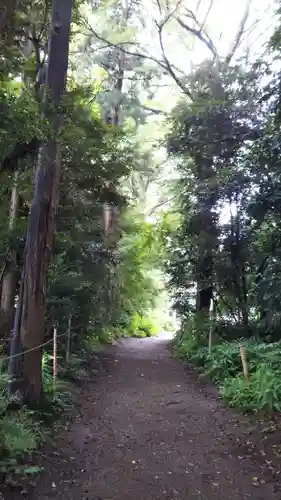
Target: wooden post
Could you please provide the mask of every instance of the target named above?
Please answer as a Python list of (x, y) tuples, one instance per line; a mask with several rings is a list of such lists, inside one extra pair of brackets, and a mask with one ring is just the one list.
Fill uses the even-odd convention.
[(214, 303), (212, 298), (210, 304), (209, 318), (210, 322), (209, 331), (209, 340), (208, 344), (209, 354), (211, 353), (212, 349), (212, 344), (213, 340), (212, 337), (213, 329), (214, 311)]
[(209, 354), (211, 354), (212, 348), (212, 328), (210, 325), (209, 334), (209, 343), (208, 348)]
[(54, 327), (53, 342), (53, 392), (55, 393), (56, 388), (57, 370), (57, 329), (58, 328)]
[(72, 316), (73, 315), (69, 314), (68, 323), (67, 339), (66, 352), (66, 361), (68, 364), (70, 354), (70, 350), (71, 336), (71, 324)]
[(244, 347), (242, 343), (239, 344), (241, 361), (242, 361), (243, 371), (245, 382), (249, 382), (248, 364), (247, 362), (246, 353)]

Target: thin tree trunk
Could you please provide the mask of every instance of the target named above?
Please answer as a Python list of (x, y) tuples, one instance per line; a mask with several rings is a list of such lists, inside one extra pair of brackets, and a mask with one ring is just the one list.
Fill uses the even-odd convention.
[(243, 263), (241, 267), (242, 267), (241, 272), (241, 282), (243, 300), (242, 307), (242, 312), (243, 324), (248, 327), (249, 321), (248, 302), (248, 295), (247, 284), (246, 271), (244, 263)]
[(115, 106), (114, 111), (114, 117), (113, 122), (115, 126), (119, 126), (120, 116), (120, 111), (123, 98), (122, 93), (123, 84), (125, 68), (125, 54), (121, 52), (120, 51), (119, 57), (117, 75), (116, 74), (117, 80), (115, 86), (115, 90), (119, 93), (119, 97), (118, 101)]
[[(14, 387), (20, 389), (24, 402), (32, 406), (36, 406), (40, 403), (43, 396), (42, 369), (42, 350), (40, 346), (44, 340), (44, 319), (46, 303), (47, 271), (52, 254), (58, 204), (60, 172), (59, 144), (56, 139), (60, 129), (61, 121), (58, 107), (64, 92), (68, 65), (69, 41), (72, 7), (72, 0), (53, 0), (52, 11), (52, 23), (49, 41), (48, 62), (48, 68), (45, 89), (46, 106), (45, 113), (49, 113), (53, 106), (52, 119), (54, 138), (42, 147), (39, 153), (37, 166), (33, 199), (29, 216), (20, 294), (13, 336), (12, 352), (22, 350), (21, 362), (13, 363), (13, 357), (10, 363), (9, 371), (14, 383), (9, 385), (12, 392)], [(49, 106), (49, 94), (51, 94), (51, 106)]]
[[(0, 314), (3, 321), (4, 318), (5, 330), (4, 335), (9, 336), (13, 326), (14, 314), (15, 310), (14, 306), (18, 280), (16, 265), (16, 256), (14, 251), (10, 251), (5, 271), (3, 276), (1, 292), (1, 310)], [(17, 181), (18, 173), (15, 173), (14, 185), (12, 189), (10, 206), (9, 221), (9, 232), (13, 230), (17, 216), (19, 204), (19, 197), (17, 185)]]

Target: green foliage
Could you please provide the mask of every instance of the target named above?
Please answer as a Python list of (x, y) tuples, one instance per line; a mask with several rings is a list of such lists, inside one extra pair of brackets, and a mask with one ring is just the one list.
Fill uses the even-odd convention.
[(147, 316), (140, 316), (139, 314), (135, 313), (131, 318), (126, 330), (130, 336), (135, 337), (149, 337), (159, 334), (159, 327), (153, 320), (153, 319)]
[(174, 331), (174, 327), (172, 321), (170, 320), (166, 320), (163, 324), (162, 326), (164, 331), (168, 332), (172, 332)]
[(9, 409), (10, 402), (5, 393), (5, 387), (7, 380), (7, 375), (2, 366), (0, 374), (0, 472), (5, 473), (13, 471), (23, 472), (23, 468), (20, 464), (20, 460), (22, 456), (30, 453), (35, 450), (43, 439), (43, 432), (40, 428), (40, 423), (34, 419), (32, 413), (24, 408), (14, 412)]
[(10, 457), (14, 458), (18, 456), (20, 457), (25, 453), (34, 451), (37, 448), (38, 444), (42, 439), (41, 433), (39, 431), (39, 426), (36, 427), (34, 422), (27, 412), (21, 411), (16, 414), (3, 417), (0, 423), (0, 429), (1, 455), (4, 457)]
[(4, 390), (7, 379), (7, 374), (1, 370), (0, 389), (0, 410), (1, 414), (0, 419), (0, 471), (5, 474), (9, 472), (24, 473), (24, 467), (21, 463), (22, 457), (33, 452), (44, 439), (44, 433), (38, 420), (33, 418), (32, 413), (25, 408), (12, 412), (9, 408), (10, 402), (5, 393)]
[(238, 409), (242, 411), (248, 411), (252, 410), (257, 409), (256, 405), (255, 396), (252, 385), (252, 382), (249, 384), (246, 383), (243, 376), (239, 376), (227, 378), (221, 386), (220, 392), (223, 399), (230, 406)]
[(281, 342), (268, 344), (253, 339), (243, 342), (247, 356), (249, 372), (249, 384), (244, 379), (238, 342), (223, 342), (212, 347), (211, 353), (206, 345), (202, 345), (202, 337), (194, 332), (184, 331), (178, 332), (174, 344), (174, 350), (182, 359), (197, 367), (201, 373), (219, 385), (222, 398), (229, 405), (244, 411), (264, 411), (268, 412), (281, 411), (281, 373), (280, 369), (281, 363)]
[(59, 372), (60, 378), (74, 382), (78, 382), (87, 380), (89, 375), (87, 368), (85, 366), (85, 358), (80, 355), (76, 354), (72, 354), (69, 359), (68, 362), (63, 364), (60, 368)]
[[(112, 333), (107, 331), (106, 334), (103, 329), (101, 331), (101, 335), (89, 330), (88, 334), (85, 340), (84, 339), (83, 347), (85, 354), (86, 357), (90, 356), (94, 353), (102, 352), (107, 344), (108, 344), (112, 343), (113, 339), (113, 337)], [(104, 338), (105, 340), (103, 341), (100, 339)]]
[(156, 229), (154, 225), (145, 221), (143, 217), (130, 210), (125, 215), (122, 224), (124, 229), (124, 233), (118, 248), (119, 252), (120, 264), (118, 272), (119, 276), (119, 284), (120, 306), (123, 313), (127, 313), (129, 317), (136, 312), (141, 315), (155, 306), (155, 297), (159, 296), (161, 283), (157, 276), (153, 275), (153, 267), (159, 266), (159, 251), (160, 245), (155, 233)]
[(46, 400), (46, 407), (42, 409), (42, 416), (48, 421), (53, 420), (56, 414), (64, 413), (64, 415), (72, 412), (74, 403), (77, 399), (77, 394), (74, 385), (68, 382), (77, 382), (86, 378), (82, 368), (83, 362), (79, 357), (74, 357), (73, 362), (71, 361), (67, 364), (59, 356), (57, 360), (58, 366), (57, 365), (58, 375), (56, 380), (55, 387), (53, 381), (53, 357), (45, 352), (42, 359), (42, 367), (43, 383)]
[(230, 377), (225, 380), (220, 390), (222, 397), (226, 403), (241, 410), (246, 411), (281, 412), (281, 383), (280, 381), (281, 371), (272, 368), (265, 363), (261, 363), (258, 367), (256, 371), (251, 375), (249, 383), (246, 383), (242, 376)]

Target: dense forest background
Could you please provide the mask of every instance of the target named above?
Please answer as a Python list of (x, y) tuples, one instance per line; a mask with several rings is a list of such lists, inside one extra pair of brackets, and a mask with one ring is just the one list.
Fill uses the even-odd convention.
[[(205, 368), (216, 381), (224, 381), (223, 394), (232, 405), (238, 391), (242, 406), (278, 409), (281, 387), (277, 390), (281, 312), (280, 273), (281, 269), (280, 112), (280, 7), (277, 2), (243, 1), (239, 11), (232, 5), (232, 25), (217, 21), (226, 17), (230, 7), (219, 1), (109, 0), (104, 1), (62, 0), (2, 0), (0, 4), (0, 100), (1, 111), (0, 192), (0, 333), (2, 349), (3, 433), (24, 431), (5, 415), (11, 404), (42, 407), (49, 396), (54, 399), (51, 371), (51, 348), (55, 329), (58, 341), (59, 376), (78, 378), (87, 355), (102, 342), (109, 342), (120, 336), (150, 336), (163, 329), (172, 329), (174, 314), (181, 325), (174, 342), (177, 353)], [(254, 373), (252, 386), (243, 382), (237, 340), (248, 339), (254, 361), (250, 368)], [(4, 456), (13, 451), (3, 436)], [(266, 399), (259, 399), (263, 387), (267, 387)], [(34, 434), (28, 447), (36, 446)]]

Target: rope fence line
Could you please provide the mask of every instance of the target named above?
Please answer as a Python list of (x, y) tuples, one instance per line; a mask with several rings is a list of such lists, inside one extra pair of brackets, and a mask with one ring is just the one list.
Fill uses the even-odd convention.
[[(25, 351), (10, 356), (4, 357), (5, 358), (0, 357), (0, 362), (2, 362), (9, 361), (10, 359), (18, 357), (30, 352), (40, 349), (45, 346), (54, 341), (54, 339), (52, 338), (47, 341), (37, 346)], [(57, 336), (56, 338), (58, 339), (68, 334), (68, 331), (67, 331), (62, 334), (58, 335)]]

